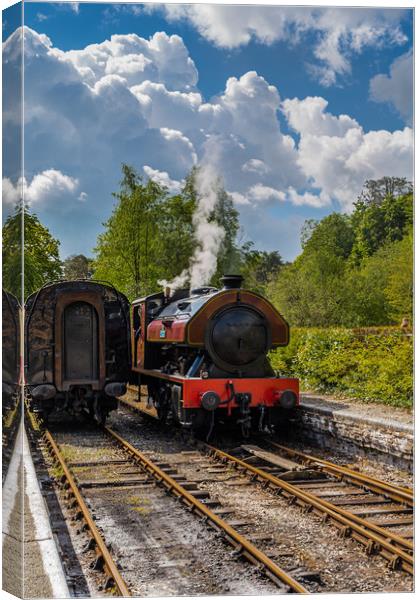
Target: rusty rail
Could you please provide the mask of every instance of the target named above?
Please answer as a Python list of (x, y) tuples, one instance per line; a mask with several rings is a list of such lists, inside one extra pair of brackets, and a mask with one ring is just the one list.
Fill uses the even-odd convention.
[(366, 546), (368, 553), (378, 552), (387, 559), (392, 568), (399, 568), (413, 575), (414, 566), (413, 553), (413, 544), (404, 538), (391, 533), (376, 525), (343, 509), (270, 474), (239, 459), (207, 444), (201, 444), (202, 448), (211, 456), (225, 463), (230, 463), (244, 474), (249, 475), (251, 479), (261, 481), (265, 486), (284, 494), (292, 501), (315, 512), (324, 518), (329, 519), (340, 528), (343, 536), (352, 538)]
[(215, 529), (223, 531), (228, 542), (234, 547), (236, 552), (240, 553), (253, 564), (261, 565), (268, 577), (275, 583), (281, 582), (287, 585), (292, 592), (307, 594), (308, 592), (303, 586), (284, 571), (261, 551), (226, 522), (209, 509), (204, 503), (198, 500), (169, 475), (156, 465), (142, 453), (110, 428), (104, 427), (105, 431), (124, 448), (124, 449), (146, 472), (150, 474), (172, 494), (186, 504), (191, 511), (202, 515), (205, 520)]
[[(299, 489), (295, 486), (222, 451), (201, 442), (199, 446), (215, 458), (232, 464), (236, 468), (249, 475), (252, 480), (259, 480), (266, 486), (273, 488), (279, 493), (283, 493), (288, 496), (290, 500), (314, 511), (325, 519), (330, 519), (334, 525), (340, 527), (343, 535), (351, 537), (366, 547), (367, 552), (372, 553), (377, 552), (387, 559), (392, 568), (400, 568), (408, 573), (413, 575), (414, 567), (413, 553), (414, 548), (411, 542), (380, 527), (312, 494)], [(394, 492), (398, 493), (398, 501), (411, 506), (412, 494), (408, 489), (391, 486), (390, 494)], [(140, 412), (145, 412), (137, 403), (125, 399), (119, 401)], [(370, 478), (371, 491), (376, 481), (383, 486), (387, 486), (384, 482), (362, 475), (365, 479), (367, 488)], [(342, 468), (329, 462), (329, 467)], [(348, 469), (349, 474), (361, 475)], [(405, 499), (401, 501), (401, 493)]]
[(372, 491), (383, 495), (391, 499), (411, 507), (414, 505), (414, 501), (413, 490), (382, 481), (344, 466), (340, 466), (330, 462), (281, 445), (270, 440), (265, 440), (270, 445), (286, 453), (290, 456), (294, 456), (302, 459), (305, 464), (320, 467), (320, 471), (339, 477), (344, 480), (359, 485)]
[(49, 431), (44, 431), (43, 434), (45, 442), (50, 453), (55, 460), (60, 466), (63, 472), (61, 479), (62, 483), (67, 483), (70, 495), (74, 498), (80, 512), (79, 517), (83, 519), (86, 526), (90, 531), (101, 565), (108, 576), (107, 587), (114, 587), (120, 596), (127, 597), (132, 596), (115, 563), (96, 525), (91, 516), (86, 504), (59, 448)]

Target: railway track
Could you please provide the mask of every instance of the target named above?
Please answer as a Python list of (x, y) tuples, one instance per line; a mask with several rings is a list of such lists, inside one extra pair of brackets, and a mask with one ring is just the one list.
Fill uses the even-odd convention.
[(9, 406), (3, 407), (2, 422), (2, 484), (4, 484), (13, 450), (20, 422), (21, 408), (21, 404), (20, 399), (14, 399), (13, 403)]
[[(105, 580), (102, 587), (117, 595), (123, 596), (138, 595), (146, 589), (139, 583), (136, 588), (133, 564), (118, 551), (122, 548), (115, 539), (116, 528), (128, 502), (128, 515), (142, 512), (144, 505), (137, 505), (136, 498), (141, 497), (147, 505), (147, 498), (156, 494), (154, 482), (167, 503), (167, 494), (180, 501), (175, 505), (175, 513), (180, 510), (179, 505), (184, 505), (185, 531), (191, 528), (191, 519), (194, 514), (201, 518), (194, 527), (202, 528), (203, 524), (216, 531), (221, 538), (232, 546), (234, 557), (242, 557), (257, 568), (259, 579), (262, 573), (283, 592), (308, 593), (307, 587), (284, 570), (252, 541), (239, 532), (230, 511), (226, 511), (218, 501), (213, 500), (194, 483), (180, 476), (169, 465), (156, 463), (148, 456), (137, 449), (112, 429), (105, 427), (77, 433), (42, 431), (42, 442), (54, 464), (53, 471), (63, 490), (66, 503), (71, 509), (79, 531), (87, 532), (91, 538), (85, 549), (96, 554), (90, 565), (104, 574)], [(138, 556), (143, 548), (136, 546)], [(32, 417), (33, 427), (38, 426)], [(136, 562), (136, 569), (142, 570)], [(110, 539), (109, 532), (115, 535)], [(168, 507), (163, 511), (168, 514)]]
[(103, 574), (105, 579), (103, 586), (99, 586), (117, 595), (129, 598), (131, 594), (107, 546), (106, 541), (96, 525), (95, 520), (82, 494), (77, 478), (72, 471), (59, 445), (50, 431), (44, 427), (43, 423), (34, 413), (29, 411), (27, 405), (26, 410), (26, 416), (29, 424), (31, 441), (35, 444), (51, 458), (53, 475), (62, 490), (65, 503), (72, 512), (72, 520), (77, 523), (79, 533), (83, 531), (89, 535), (89, 541), (84, 549), (95, 552), (95, 558), (92, 562), (92, 567)]
[[(387, 483), (353, 470), (322, 460), (275, 443), (270, 440), (265, 440), (262, 447), (245, 445), (229, 453), (201, 442), (198, 447), (212, 460), (232, 468), (255, 484), (259, 484), (268, 491), (284, 497), (290, 503), (301, 507), (307, 512), (312, 512), (336, 527), (344, 538), (349, 537), (364, 546), (368, 554), (377, 554), (385, 558), (392, 569), (400, 569), (413, 575), (414, 562), (413, 531), (413, 492), (406, 488)], [(135, 401), (123, 400), (128, 407), (153, 416), (153, 412)], [(267, 451), (266, 446), (270, 446), (275, 452)]]
[[(413, 501), (407, 500), (405, 491), (398, 497), (395, 487), (391, 485), (388, 496), (387, 485), (382, 481), (382, 492), (378, 494), (358, 480), (350, 485), (349, 481), (352, 476), (348, 474), (348, 480), (344, 481), (331, 477), (316, 469), (299, 468), (297, 463), (288, 464), (283, 470), (276, 469), (276, 459), (259, 449), (250, 452), (250, 456), (260, 458), (258, 465), (248, 463), (249, 455), (238, 457), (205, 444), (201, 447), (210, 457), (222, 463), (231, 465), (256, 483), (260, 483), (264, 488), (285, 497), (291, 503), (297, 504), (309, 512), (313, 512), (321, 516), (339, 529), (343, 537), (350, 537), (364, 545), (368, 554), (379, 554), (387, 559), (391, 568), (399, 568), (413, 575), (414, 561), (413, 554), (412, 531), (405, 530), (413, 527)], [(400, 534), (392, 533), (391, 528), (404, 526), (404, 533)], [(244, 447), (245, 452), (251, 448)], [(294, 479), (288, 479), (292, 474)]]
[(398, 486), (391, 483), (385, 482), (345, 466), (335, 464), (331, 462), (302, 452), (277, 443), (270, 439), (265, 441), (272, 447), (300, 462), (309, 466), (315, 466), (318, 470), (351, 483), (360, 484), (368, 488), (372, 491), (380, 493), (386, 493), (390, 498), (395, 493), (395, 499), (402, 502), (406, 502), (413, 507), (414, 499), (413, 490), (403, 486)]

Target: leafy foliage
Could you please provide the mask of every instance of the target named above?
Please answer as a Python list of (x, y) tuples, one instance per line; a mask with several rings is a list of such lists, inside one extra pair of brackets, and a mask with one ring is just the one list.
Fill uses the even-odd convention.
[(384, 290), (385, 296), (389, 305), (389, 313), (395, 322), (403, 316), (409, 316), (413, 314), (413, 234), (411, 230), (401, 241), (392, 245), (389, 254), (389, 267), (386, 287)]
[(385, 198), (393, 198), (414, 193), (413, 192), (413, 187), (411, 182), (408, 182), (406, 178), (386, 176), (378, 180), (367, 180), (365, 183), (359, 198), (361, 202), (368, 205), (375, 204), (381, 204)]
[(63, 265), (64, 278), (70, 280), (88, 278), (92, 275), (92, 260), (81, 254), (78, 255), (71, 255), (64, 260)]
[(352, 223), (355, 239), (353, 246), (351, 259), (354, 264), (359, 264), (362, 259), (372, 255), (385, 244), (401, 240), (413, 224), (413, 198), (412, 194), (396, 197), (386, 196), (381, 203), (376, 202), (368, 204), (360, 200), (355, 203), (355, 209), (352, 215)]
[(388, 328), (364, 331), (345, 329), (304, 329), (294, 328), (292, 335), (291, 344), (272, 353), (271, 361), (275, 369), (279, 369), (283, 375), (299, 377), (302, 389), (327, 393), (339, 393), (362, 400), (386, 403), (394, 406), (411, 407), (413, 399), (413, 345), (411, 337), (403, 334), (398, 328)]
[(159, 220), (162, 216), (161, 208), (166, 197), (166, 190), (151, 180), (144, 184), (133, 168), (123, 164), (123, 177), (120, 191), (114, 194), (117, 203), (111, 216), (105, 224), (105, 231), (98, 236), (97, 245), (95, 249), (96, 256), (95, 265), (95, 278), (109, 281), (131, 298), (141, 294), (151, 293), (160, 274), (156, 259), (159, 254), (159, 238), (157, 234)]
[(346, 268), (346, 261), (351, 251), (353, 240), (353, 233), (349, 217), (337, 213), (333, 213), (314, 226), (311, 233), (306, 239), (302, 254), (290, 265), (281, 271), (279, 277), (273, 281), (268, 291), (273, 300), (291, 323), (307, 326), (315, 325), (320, 326), (326, 326), (330, 323), (340, 323), (342, 318), (346, 298), (343, 286), (343, 274)]
[[(393, 178), (385, 178), (376, 183), (371, 181), (368, 188), (370, 196), (363, 194), (355, 204), (355, 211), (349, 216), (334, 213), (317, 222), (312, 220), (307, 222), (302, 232), (303, 251), (292, 264), (280, 270), (277, 277), (272, 278), (267, 288), (268, 295), (291, 324), (305, 327), (354, 326), (383, 325), (400, 322), (403, 317), (411, 318), (412, 313), (413, 271), (413, 195), (410, 193), (395, 197), (390, 191), (405, 191), (411, 187), (406, 181)], [(378, 194), (387, 191), (388, 195), (380, 198)]]
[[(123, 177), (120, 191), (113, 195), (117, 200), (113, 213), (108, 221), (104, 224), (105, 230), (98, 238), (94, 265), (96, 278), (109, 280), (131, 298), (153, 292), (159, 288), (158, 280), (171, 280), (188, 267), (197, 244), (194, 235), (193, 216), (198, 200), (196, 188), (197, 169), (195, 167), (186, 179), (184, 186), (179, 194), (170, 196), (166, 188), (150, 180), (145, 183), (132, 167), (123, 164)], [(224, 241), (219, 250), (217, 262), (217, 269), (210, 283), (217, 283), (222, 274), (230, 269), (235, 270), (240, 261), (240, 252), (236, 245), (236, 237), (239, 226), (237, 212), (234, 208), (232, 198), (228, 195), (220, 184), (218, 188), (218, 201), (210, 218), (219, 224), (225, 231)]]
[(284, 263), (281, 257), (277, 251), (268, 252), (266, 251), (259, 251), (253, 248), (253, 242), (248, 242), (242, 246), (242, 260), (241, 273), (244, 277), (244, 286), (265, 295), (268, 284), (277, 277)]
[[(24, 298), (25, 298), (48, 282), (59, 279), (62, 273), (59, 251), (59, 241), (54, 238), (46, 227), (41, 223), (36, 215), (25, 208), (23, 217), (24, 225)], [(22, 206), (18, 205), (13, 214), (8, 217), (3, 227), (3, 287), (19, 298), (21, 297), (22, 238)]]

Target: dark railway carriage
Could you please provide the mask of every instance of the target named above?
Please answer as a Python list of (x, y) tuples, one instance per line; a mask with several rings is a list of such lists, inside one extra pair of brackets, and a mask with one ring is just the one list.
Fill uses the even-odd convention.
[(29, 297), (25, 305), (26, 359), (26, 383), (29, 389), (33, 407), (47, 417), (54, 409), (63, 409), (72, 414), (78, 415), (87, 410), (99, 421), (103, 422), (110, 411), (117, 407), (117, 397), (125, 393), (129, 375), (130, 353), (129, 303), (125, 296), (109, 285), (93, 281), (80, 280), (55, 283), (47, 285)]
[(4, 290), (2, 292), (2, 388), (3, 410), (10, 406), (17, 394), (19, 388), (20, 372), (20, 305), (16, 297)]
[(216, 420), (233, 421), (240, 425), (244, 436), (254, 429), (264, 430), (280, 424), (289, 410), (297, 405), (299, 394), (298, 379), (277, 377), (266, 356), (269, 350), (289, 343), (289, 327), (285, 320), (267, 300), (258, 294), (241, 288), (242, 278), (238, 276), (227, 276), (222, 279), (225, 288), (203, 287), (192, 291), (178, 290), (172, 297), (162, 292), (135, 301), (132, 306), (132, 342), (133, 370), (139, 374), (140, 382), (148, 386), (149, 403), (153, 403), (161, 419), (165, 420), (169, 412), (182, 425), (191, 426), (202, 434), (211, 430)]

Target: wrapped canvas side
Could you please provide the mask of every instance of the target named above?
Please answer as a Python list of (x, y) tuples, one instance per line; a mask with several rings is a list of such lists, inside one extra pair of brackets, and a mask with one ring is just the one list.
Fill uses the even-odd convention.
[(2, 59), (2, 143), (3, 219), (3, 266), (7, 265), (10, 277), (3, 277), (2, 310), (2, 532), (2, 589), (18, 597), (23, 597), (24, 527), (24, 471), (22, 449), (23, 433), (20, 376), (21, 338), (20, 331), (21, 317), (23, 260), (21, 238), (23, 217), (22, 213), (23, 131), (22, 115), (23, 111), (23, 3), (17, 3), (2, 11), (3, 50)]

